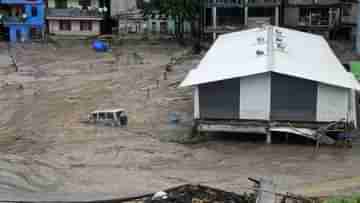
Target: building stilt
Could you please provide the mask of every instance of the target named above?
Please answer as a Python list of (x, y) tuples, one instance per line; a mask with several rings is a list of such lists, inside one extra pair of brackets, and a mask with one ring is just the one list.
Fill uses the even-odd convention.
[(272, 135), (270, 130), (268, 130), (266, 136), (266, 144), (272, 144)]
[(357, 17), (357, 26), (356, 31), (357, 29), (356, 34), (356, 52), (359, 56), (360, 52), (360, 24), (359, 26), (360, 18), (360, 6), (358, 6)]

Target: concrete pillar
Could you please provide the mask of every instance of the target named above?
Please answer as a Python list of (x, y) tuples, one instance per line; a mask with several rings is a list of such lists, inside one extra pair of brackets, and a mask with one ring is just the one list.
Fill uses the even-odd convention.
[(247, 4), (245, 4), (244, 13), (244, 25), (247, 26), (248, 24), (248, 8)]
[[(213, 13), (212, 18), (213, 16), (213, 30), (214, 30), (213, 34), (213, 38), (214, 42), (216, 40), (216, 36), (217, 36), (215, 31), (217, 27), (217, 8), (218, 7), (214, 6), (212, 8)], [(216, 3), (216, 0), (214, 0), (213, 3)]]
[[(357, 19), (357, 23), (356, 38), (356, 52), (359, 56), (360, 54), (360, 7), (358, 4)], [(360, 0), (357, 1), (360, 3)]]
[(29, 31), (29, 28), (27, 27), (22, 26), (20, 30), (21, 30), (21, 42), (24, 42), (29, 40), (29, 33), (30, 35)]
[(266, 136), (266, 144), (272, 144), (272, 137), (271, 132), (272, 131), (268, 130)]
[(279, 12), (279, 6), (276, 6), (275, 9), (275, 26), (279, 26), (279, 15), (280, 17)]
[(200, 117), (200, 110), (199, 95), (199, 89), (197, 85), (194, 89), (194, 117), (195, 119), (199, 119)]
[(30, 4), (26, 5), (25, 6), (25, 12), (28, 17), (32, 17), (32, 5)]
[(9, 32), (10, 42), (14, 43), (17, 42), (17, 30), (15, 26), (10, 26), (9, 28)]

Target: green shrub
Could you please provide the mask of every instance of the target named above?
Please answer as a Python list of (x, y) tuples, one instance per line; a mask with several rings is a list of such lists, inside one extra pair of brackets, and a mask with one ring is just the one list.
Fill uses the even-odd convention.
[(347, 197), (336, 197), (325, 200), (324, 203), (360, 203), (360, 194), (354, 194), (354, 195)]

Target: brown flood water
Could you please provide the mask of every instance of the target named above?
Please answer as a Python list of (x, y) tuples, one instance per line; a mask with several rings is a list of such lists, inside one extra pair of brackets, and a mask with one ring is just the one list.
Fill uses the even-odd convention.
[[(281, 144), (265, 145), (263, 137), (256, 142), (233, 137), (221, 136), (199, 144), (185, 145), (160, 141), (159, 137), (171, 131), (158, 132), (168, 121), (168, 112), (183, 112), (191, 119), (192, 112), (191, 89), (173, 88), (173, 82), (182, 80), (188, 71), (197, 64), (199, 59), (189, 59), (175, 66), (173, 71), (168, 75), (169, 80), (160, 80), (160, 87), (156, 88), (156, 80), (162, 77), (164, 68), (173, 56), (182, 54), (184, 50), (172, 44), (146, 44), (142, 43), (121, 45), (111, 53), (97, 54), (84, 45), (64, 48), (47, 45), (25, 45), (16, 49), (18, 60), (24, 72), (0, 76), (3, 81), (0, 93), (1, 124), (4, 128), (0, 128), (0, 141), (10, 139), (14, 144), (2, 145), (0, 155), (0, 191), (65, 192), (109, 193), (116, 195), (143, 192), (152, 192), (185, 183), (199, 183), (240, 193), (252, 185), (246, 178), (267, 176), (275, 179), (278, 191), (287, 191), (310, 195), (327, 195), (360, 191), (360, 143), (355, 143), (352, 149), (332, 147), (322, 147), (318, 153), (314, 153), (314, 145), (303, 142), (292, 142), (297, 144)], [(129, 130), (84, 125), (79, 122), (82, 117), (94, 109), (120, 107), (126, 108), (130, 115)], [(145, 59), (139, 65), (131, 60), (135, 53)], [(147, 98), (144, 89), (151, 88), (151, 98)], [(19, 84), (25, 85), (19, 89)]]
[(85, 145), (81, 144), (74, 144), (56, 145), (40, 158), (54, 164), (59, 163), (65, 168), (56, 170), (61, 176), (62, 183), (58, 190), (72, 192), (102, 192), (114, 194), (127, 194), (133, 192), (151, 192), (185, 183), (204, 184), (236, 192), (243, 192), (252, 185), (246, 178), (251, 177), (271, 177), (276, 181), (278, 192), (294, 192), (306, 195), (332, 195), (337, 193), (342, 194), (360, 191), (360, 186), (360, 144), (355, 143), (352, 149), (330, 146), (322, 146), (319, 152), (314, 153), (314, 145), (306, 144), (279, 144), (267, 145), (262, 142), (253, 142), (241, 140), (234, 138), (219, 138), (203, 143), (191, 145), (185, 145), (161, 142), (157, 139), (148, 136), (129, 133), (114, 137), (101, 138)]

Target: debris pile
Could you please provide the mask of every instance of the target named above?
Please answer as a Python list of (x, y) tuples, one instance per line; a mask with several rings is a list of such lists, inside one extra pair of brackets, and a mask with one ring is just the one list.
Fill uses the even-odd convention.
[(226, 203), (256, 203), (256, 198), (254, 193), (249, 194), (245, 193), (241, 195), (212, 188), (206, 186), (198, 185), (185, 185), (156, 193), (152, 198), (145, 199), (144, 203), (221, 203), (219, 202)]

